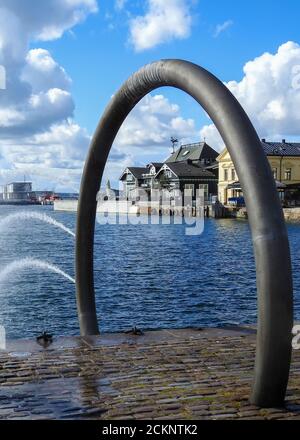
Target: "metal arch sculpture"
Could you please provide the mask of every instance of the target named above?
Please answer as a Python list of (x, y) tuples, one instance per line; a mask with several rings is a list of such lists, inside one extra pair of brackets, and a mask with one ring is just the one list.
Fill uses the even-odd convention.
[(183, 90), (191, 96), (203, 107), (217, 127), (228, 149), (240, 179), (247, 205), (256, 263), (258, 302), (258, 326), (254, 381), (250, 402), (262, 407), (279, 406), (283, 404), (289, 375), (293, 318), (293, 293), (289, 244), (281, 206), (271, 171), (257, 134), (244, 110), (228, 89), (213, 75), (197, 65), (181, 60), (162, 60), (145, 66), (130, 77), (110, 101), (100, 121), (90, 147), (83, 174), (78, 208), (76, 250), (76, 290), (79, 321), (82, 336), (98, 334), (98, 328), (95, 303), (93, 268), (93, 250), (96, 209), (96, 196), (99, 189), (104, 168), (113, 142), (123, 122), (135, 105), (147, 94), (158, 87), (171, 86)]

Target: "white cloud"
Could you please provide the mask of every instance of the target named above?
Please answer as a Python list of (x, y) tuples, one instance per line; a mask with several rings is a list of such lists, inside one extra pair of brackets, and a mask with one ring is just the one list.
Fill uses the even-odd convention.
[(285, 134), (291, 136), (296, 135), (300, 135), (300, 115), (299, 111), (300, 101), (300, 87), (298, 90), (294, 87), (295, 71), (295, 67), (300, 66), (300, 45), (294, 42), (287, 42), (279, 47), (277, 53), (274, 54), (266, 53), (247, 63), (244, 68), (244, 77), (241, 82), (232, 81), (227, 84), (229, 88), (245, 108), (255, 124), (258, 131), (268, 135)]
[(147, 5), (148, 9), (144, 16), (139, 16), (131, 20), (130, 27), (131, 41), (136, 51), (142, 51), (156, 46), (162, 43), (167, 42), (173, 39), (182, 39), (187, 38), (190, 34), (192, 22), (192, 18), (190, 12), (190, 0), (148, 0)]
[[(262, 137), (277, 140), (282, 138), (299, 139), (300, 133), (300, 45), (290, 41), (280, 46), (275, 54), (265, 53), (251, 61), (247, 62), (244, 68), (244, 76), (241, 81), (231, 81), (226, 84), (239, 101), (246, 111), (254, 125), (258, 133)], [(201, 136), (206, 135), (208, 143), (215, 140), (217, 131), (213, 125), (208, 125), (201, 130)]]
[(17, 138), (11, 138), (1, 145), (2, 155), (6, 162), (5, 167), (0, 174), (4, 180), (18, 179), (25, 174), (34, 180), (34, 182), (40, 189), (48, 187), (57, 191), (77, 191), (82, 171), (82, 166), (90, 140), (89, 134), (83, 129), (71, 120), (67, 120), (56, 125), (52, 125), (49, 130), (30, 136), (22, 136), (22, 142)]
[[(14, 27), (17, 22), (19, 30), (21, 29), (30, 39), (47, 41), (60, 38), (66, 30), (68, 30), (84, 20), (90, 13), (95, 13), (98, 9), (97, 0), (49, 0), (45, 1), (37, 0), (0, 0), (1, 15), (6, 10), (11, 16), (12, 22), (8, 21), (8, 26)], [(13, 39), (17, 39), (17, 33)], [(21, 45), (24, 42), (20, 41)]]
[(103, 182), (109, 178), (115, 185), (124, 169), (128, 166), (143, 166), (152, 161), (160, 161), (169, 156), (171, 144), (170, 139), (171, 136), (176, 136), (181, 143), (197, 141), (199, 134), (197, 130), (193, 119), (184, 119), (180, 114), (180, 107), (176, 104), (172, 103), (164, 96), (160, 94), (158, 95), (147, 95), (133, 110), (127, 118), (117, 136), (106, 167)]
[(74, 101), (70, 92), (71, 80), (63, 68), (53, 58), (47, 50), (38, 48), (29, 50), (29, 43), (35, 40), (51, 40), (57, 38), (81, 21), (89, 14), (97, 11), (97, 0), (50, 0), (44, 1), (30, 0), (0, 0), (0, 64), (5, 67), (7, 78), (7, 89), (0, 92), (0, 179), (2, 183), (13, 178), (19, 178), (25, 173), (33, 178), (37, 188), (47, 182), (53, 188), (67, 183), (71, 189), (78, 184), (85, 152), (87, 149), (90, 138), (86, 131), (73, 122)]
[(228, 20), (222, 23), (223, 24), (218, 24), (215, 29), (214, 36), (216, 38), (223, 32), (229, 28), (234, 24), (233, 20)]
[[(19, 179), (25, 174), (33, 180), (36, 188), (52, 188), (56, 190), (78, 190), (83, 164), (90, 140), (89, 133), (73, 121), (74, 104), (71, 92), (71, 79), (63, 68), (55, 60), (49, 51), (39, 48), (28, 50), (29, 42), (33, 39), (32, 35), (41, 35), (50, 39), (69, 28), (69, 23), (74, 21), (75, 12), (67, 19), (64, 13), (58, 13), (59, 17), (63, 16), (64, 20), (56, 20), (55, 13), (45, 21), (31, 23), (32, 18), (27, 16), (23, 7), (18, 12), (13, 0), (6, 9), (6, 30), (0, 29), (0, 59), (5, 61), (8, 72), (8, 89), (0, 97), (0, 183), (14, 179)], [(179, 106), (172, 103), (162, 95), (144, 97), (127, 119), (118, 136), (110, 154), (104, 177), (116, 182), (125, 167), (135, 164), (143, 165), (149, 160), (160, 160), (162, 155), (167, 156), (170, 136), (175, 135), (183, 141), (190, 140), (197, 134), (193, 120), (181, 118)], [(60, 2), (60, 7), (65, 6), (93, 5), (92, 1), (65, 0)], [(44, 3), (39, 3), (41, 10), (35, 11), (39, 17), (46, 12)], [(13, 30), (13, 26), (23, 26), (23, 32), (18, 35)], [(53, 7), (59, 0), (49, 0)]]
[(139, 156), (148, 154), (155, 149), (160, 153), (165, 150), (167, 154), (167, 147), (170, 143), (170, 137), (174, 135), (183, 142), (187, 142), (197, 136), (194, 120), (190, 119), (185, 119), (180, 116), (180, 107), (170, 102), (167, 98), (162, 95), (147, 95), (135, 108), (128, 117), (122, 127), (116, 139), (116, 146), (129, 153), (135, 150), (139, 152)]
[[(58, 38), (66, 31), (70, 31), (71, 27), (83, 20), (87, 14), (96, 11), (96, 0), (58, 0), (36, 1), (0, 0), (0, 63), (6, 67), (7, 75), (7, 89), (0, 93), (0, 184), (13, 179), (20, 179), (25, 174), (33, 180), (36, 188), (52, 188), (56, 190), (78, 190), (83, 164), (90, 140), (90, 134), (73, 121), (74, 104), (71, 92), (71, 79), (63, 68), (55, 60), (49, 51), (39, 48), (29, 49), (29, 44), (38, 39), (47, 40)], [(159, 160), (169, 154), (170, 136), (174, 135), (184, 142), (198, 139), (194, 121), (181, 116), (179, 106), (172, 103), (162, 95), (146, 96), (128, 117), (112, 149), (105, 172), (112, 182), (117, 180), (123, 169), (130, 164), (142, 165), (152, 160)], [(159, 25), (167, 19), (167, 27), (158, 31), (159, 42), (174, 37), (182, 38), (188, 34), (190, 25), (190, 18), (186, 1), (168, 1), (151, 0), (150, 4), (149, 15), (145, 16), (149, 36), (151, 32), (151, 13), (154, 18), (154, 27)], [(119, 2), (119, 7), (124, 7), (125, 2)], [(159, 6), (158, 10), (154, 11), (153, 6)]]
[(43, 49), (31, 49), (26, 56), (26, 63), (22, 71), (21, 78), (22, 80), (31, 84), (33, 93), (44, 91), (50, 88), (56, 88), (69, 90), (71, 85), (71, 80), (63, 68), (55, 61), (47, 50)]
[(204, 126), (203, 126), (200, 131), (200, 139), (204, 140), (213, 148), (218, 151), (221, 151), (224, 147), (224, 143), (218, 131), (214, 125), (213, 124), (209, 124)]
[[(53, 124), (66, 119), (72, 115), (74, 108), (73, 100), (69, 92), (61, 89), (54, 88), (49, 90), (46, 92), (41, 92), (38, 94), (32, 94), (26, 103), (18, 108), (18, 106), (12, 107), (3, 120), (0, 120), (0, 125), (1, 131), (0, 136), (0, 140), (9, 136), (34, 134), (36, 132), (47, 130)], [(0, 112), (5, 112), (4, 108), (0, 108)]]

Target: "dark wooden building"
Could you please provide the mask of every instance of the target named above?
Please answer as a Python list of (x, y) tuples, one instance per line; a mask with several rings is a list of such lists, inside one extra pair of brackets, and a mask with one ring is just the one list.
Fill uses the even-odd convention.
[(197, 190), (203, 190), (206, 201), (210, 201), (213, 196), (217, 195), (218, 175), (218, 164), (216, 160), (218, 153), (205, 142), (183, 145), (176, 150), (164, 163), (151, 163), (144, 167), (129, 167), (125, 169), (120, 178), (124, 185), (124, 193), (127, 198), (132, 199), (136, 199), (138, 189), (142, 188), (150, 194), (152, 189), (161, 189), (168, 190), (171, 198), (176, 196), (176, 192), (181, 191), (183, 194), (185, 190), (189, 190), (190, 193), (195, 199)]

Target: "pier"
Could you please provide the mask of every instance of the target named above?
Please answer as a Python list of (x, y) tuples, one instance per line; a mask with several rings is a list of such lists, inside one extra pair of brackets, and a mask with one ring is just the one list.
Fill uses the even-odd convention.
[(252, 382), (256, 340), (256, 330), (242, 327), (219, 329), (191, 329), (150, 331), (140, 336), (123, 333), (104, 334), (93, 337), (74, 337), (54, 338), (53, 344), (45, 348), (31, 340), (9, 341), (6, 351), (0, 351), (0, 419), (100, 419), (105, 420), (140, 419), (199, 420), (242, 419), (255, 420), (287, 419), (300, 420), (300, 350), (294, 351), (288, 388), (284, 408), (261, 409), (249, 403), (249, 395)]

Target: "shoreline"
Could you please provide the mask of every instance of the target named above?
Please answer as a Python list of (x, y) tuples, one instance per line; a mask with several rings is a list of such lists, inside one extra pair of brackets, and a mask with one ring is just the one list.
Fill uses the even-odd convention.
[(38, 351), (59, 346), (73, 346), (79, 340), (87, 341), (91, 340), (92, 341), (100, 338), (103, 343), (107, 344), (112, 343), (114, 344), (125, 343), (129, 340), (144, 341), (157, 341), (161, 338), (164, 339), (172, 337), (176, 337), (176, 334), (182, 334), (195, 332), (204, 337), (210, 336), (222, 336), (234, 334), (256, 334), (256, 324), (250, 325), (232, 325), (216, 327), (189, 327), (175, 328), (141, 329), (143, 334), (134, 334), (131, 330), (121, 331), (100, 332), (100, 335), (89, 336), (83, 337), (79, 335), (74, 336), (62, 335), (53, 336), (53, 343), (47, 347), (42, 346), (36, 342), (36, 337), (16, 338), (6, 338), (7, 348), (5, 349), (0, 349), (0, 354), (5, 351), (13, 351), (22, 347), (27, 347), (27, 351)]

